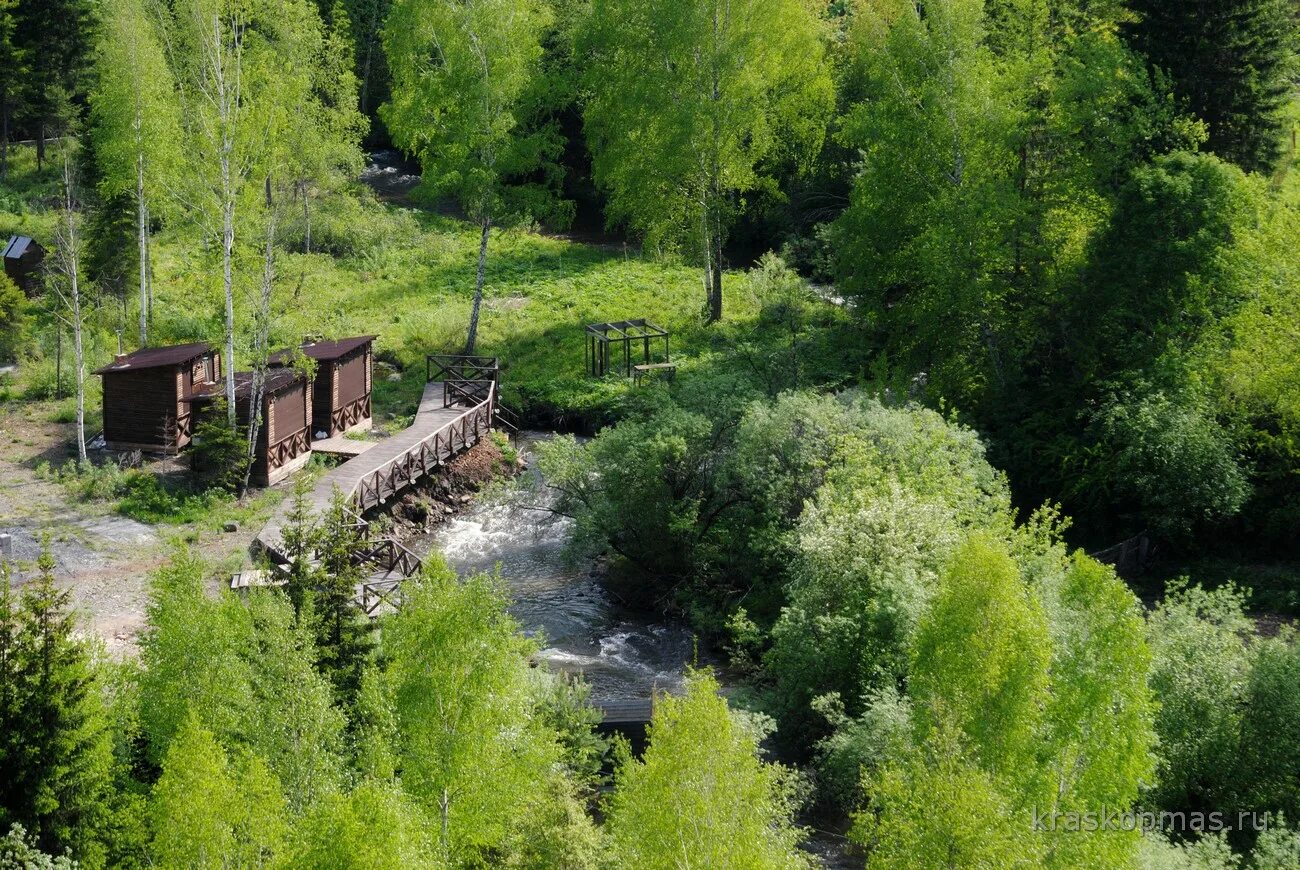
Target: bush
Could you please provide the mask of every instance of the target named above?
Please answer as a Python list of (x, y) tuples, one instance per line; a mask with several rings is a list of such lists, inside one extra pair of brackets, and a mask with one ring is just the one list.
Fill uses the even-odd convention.
[(30, 319), (28, 313), (28, 302), (23, 292), (4, 274), (0, 272), (0, 361), (15, 360), (27, 346)]
[(169, 491), (155, 475), (146, 472), (134, 471), (128, 473), (118, 489), (121, 500), (117, 507), (119, 513), (142, 522), (180, 524), (193, 522), (201, 518), (227, 498), (221, 490), (209, 490), (202, 493)]
[(1248, 498), (1250, 486), (1234, 446), (1226, 431), (1189, 395), (1172, 395), (1157, 390), (1115, 396), (1096, 418), (1099, 434), (1113, 460), (1107, 467), (1095, 469), (1091, 483), (1103, 489), (1109, 481), (1117, 498), (1128, 505), (1135, 522), (1167, 538), (1184, 541), (1207, 522), (1234, 515)]
[(193, 467), (199, 479), (206, 488), (232, 493), (237, 493), (244, 487), (249, 465), (247, 436), (245, 431), (237, 427), (233, 430), (228, 424), (224, 402), (216, 402), (196, 427), (191, 452)]

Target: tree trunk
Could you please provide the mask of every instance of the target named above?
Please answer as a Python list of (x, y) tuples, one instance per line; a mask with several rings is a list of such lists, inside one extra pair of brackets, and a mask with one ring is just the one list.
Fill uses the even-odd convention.
[(55, 395), (56, 400), (62, 399), (62, 329), (60, 324), (56, 323), (56, 370)]
[(226, 372), (226, 392), (228, 423), (233, 431), (236, 427), (234, 335), (233, 284), (234, 206), (230, 175), (230, 159), (228, 154), (222, 154), (221, 168), (223, 200), (222, 207), (223, 229), (222, 237), (223, 283), (225, 307), (225, 358), (222, 362)]
[(136, 190), (137, 198), (137, 228), (139, 256), (139, 285), (140, 303), (138, 325), (140, 347), (146, 347), (148, 343), (148, 314), (149, 300), (148, 277), (148, 246), (147, 239), (148, 231), (147, 210), (144, 189), (144, 161), (142, 153), (137, 153), (137, 168)]
[(481, 224), (481, 237), (477, 270), (476, 283), (469, 326), (465, 354), (473, 354), (475, 350), (477, 329), (485, 279), (485, 268), (491, 223), (490, 218), (483, 218)]
[(702, 205), (701, 224), (703, 255), (703, 288), (705, 293), (706, 309), (710, 306), (713, 282), (712, 275), (712, 248), (707, 205)]
[(37, 129), (37, 140), (36, 144), (37, 170), (42, 170), (45, 154), (45, 131), (44, 122), (39, 122)]
[[(256, 459), (258, 441), (263, 423), (263, 402), (269, 354), (269, 338), (271, 323), (271, 299), (275, 275), (274, 246), (277, 218), (273, 203), (269, 176), (265, 183), (265, 198), (268, 214), (260, 297), (254, 327), (253, 374), (250, 392), (250, 419), (247, 444), (247, 465), (242, 483), (241, 494), (248, 490), (253, 465)], [(268, 464), (270, 443), (268, 439)]]
[(722, 301), (722, 251), (721, 234), (715, 229), (712, 239), (713, 247), (712, 285), (710, 289), (709, 308), (709, 323), (721, 321), (723, 313)]
[(305, 253), (309, 254), (312, 252), (311, 237), (311, 220), (309, 206), (308, 186), (305, 180), (300, 185), (305, 226)]
[(71, 298), (73, 309), (74, 358), (76, 381), (76, 415), (78, 459), (82, 462), (87, 461), (85, 429), (85, 370), (83, 344), (83, 331), (76, 259), (74, 254), (70, 279), (71, 283)]
[(448, 790), (444, 785), (440, 798), (441, 836), (441, 844), (444, 855), (448, 854), (449, 850), (449, 809), (450, 799)]

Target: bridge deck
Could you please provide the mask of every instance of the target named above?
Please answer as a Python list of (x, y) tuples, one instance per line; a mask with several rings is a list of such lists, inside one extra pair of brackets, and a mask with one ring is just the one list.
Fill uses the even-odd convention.
[[(307, 507), (318, 516), (327, 510), (337, 487), (356, 509), (363, 511), (382, 503), (431, 469), (471, 446), (489, 430), (491, 423), (491, 399), (476, 406), (443, 407), (443, 382), (428, 382), (412, 425), (406, 429), (387, 438), (321, 476), (307, 497)], [(286, 498), (256, 538), (256, 545), (274, 556), (280, 552), (281, 531), (293, 498)]]

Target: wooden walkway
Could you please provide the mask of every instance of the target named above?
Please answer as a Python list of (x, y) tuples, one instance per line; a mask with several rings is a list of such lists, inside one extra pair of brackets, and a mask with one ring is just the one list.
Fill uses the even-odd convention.
[[(444, 408), (444, 386), (442, 382), (428, 382), (412, 425), (324, 474), (307, 496), (307, 507), (318, 517), (328, 509), (335, 490), (340, 490), (357, 514), (381, 505), (403, 490), (485, 437), (492, 427), (495, 389), (489, 390), (486, 398), (473, 405), (460, 404)], [(269, 555), (273, 561), (284, 561), (281, 532), (293, 499), (285, 499), (255, 539), (255, 546)]]

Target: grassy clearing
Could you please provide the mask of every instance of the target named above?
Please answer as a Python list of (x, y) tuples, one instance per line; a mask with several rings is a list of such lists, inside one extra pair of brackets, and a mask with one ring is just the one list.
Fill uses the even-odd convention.
[[(701, 319), (703, 294), (699, 271), (681, 264), (573, 242), (522, 229), (495, 232), (491, 242), (478, 351), (502, 357), (507, 401), (531, 412), (584, 411), (603, 406), (628, 389), (622, 378), (599, 383), (584, 376), (583, 325), (597, 321), (648, 317), (672, 330), (673, 356), (698, 354), (714, 340)], [(411, 413), (423, 387), (425, 353), (458, 351), (463, 345), (472, 299), (478, 240), (477, 230), (447, 217), (371, 204), (366, 219), (383, 229), (374, 245), (349, 256), (289, 254), (281, 258), (275, 342), (293, 343), (305, 335), (379, 334), (379, 359), (396, 367), (376, 371), (376, 411), (393, 416)], [(181, 233), (171, 233), (159, 241), (156, 331), (169, 339), (217, 339), (221, 334), (221, 289), (209, 256)], [(756, 307), (745, 292), (743, 275), (729, 275), (731, 318), (751, 318)], [(246, 309), (253, 287), (241, 287)]]

